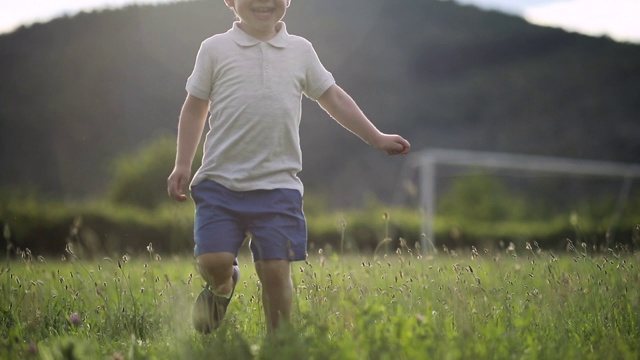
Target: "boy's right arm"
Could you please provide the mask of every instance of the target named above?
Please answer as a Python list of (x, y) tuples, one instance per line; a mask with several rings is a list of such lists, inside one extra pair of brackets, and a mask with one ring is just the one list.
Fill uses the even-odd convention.
[(168, 194), (173, 199), (181, 202), (187, 199), (184, 191), (190, 180), (192, 163), (202, 135), (208, 112), (210, 101), (198, 98), (192, 95), (188, 95), (182, 108), (179, 120), (177, 144), (177, 150), (175, 166), (171, 174), (168, 179)]

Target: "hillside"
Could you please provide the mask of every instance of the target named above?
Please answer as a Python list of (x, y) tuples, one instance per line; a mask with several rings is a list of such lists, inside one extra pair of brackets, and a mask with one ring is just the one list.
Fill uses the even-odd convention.
[[(433, 146), (634, 162), (640, 162), (640, 46), (618, 43), (606, 38), (593, 38), (529, 24), (520, 18), (445, 1), (412, 1), (400, 6), (392, 0), (311, 0), (293, 3), (286, 18), (289, 31), (311, 40), (324, 64), (382, 130), (405, 134), (416, 150)], [(60, 198), (80, 198), (102, 195), (110, 180), (110, 166), (115, 156), (135, 150), (160, 134), (175, 134), (178, 114), (185, 95), (184, 84), (191, 70), (200, 42), (210, 35), (227, 30), (234, 18), (221, 1), (197, 1), (152, 7), (133, 6), (121, 10), (87, 13), (21, 29), (0, 37), (0, 185), (31, 185)], [(308, 190), (328, 192), (331, 202), (341, 205), (358, 204), (370, 192), (385, 200), (395, 191), (402, 158), (389, 158), (372, 150), (330, 120), (316, 105), (305, 99), (301, 133), (305, 166), (302, 175)]]

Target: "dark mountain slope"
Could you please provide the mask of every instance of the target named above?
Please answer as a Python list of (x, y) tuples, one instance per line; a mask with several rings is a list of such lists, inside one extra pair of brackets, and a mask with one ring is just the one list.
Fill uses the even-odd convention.
[[(530, 25), (520, 18), (441, 1), (409, 1), (400, 6), (391, 0), (311, 0), (293, 3), (286, 19), (289, 31), (312, 40), (324, 64), (382, 130), (399, 132), (408, 137), (416, 150), (433, 146), (578, 157), (633, 162), (640, 161), (640, 47)], [(174, 134), (180, 107), (185, 96), (184, 85), (200, 42), (211, 34), (227, 31), (234, 17), (221, 1), (198, 1), (154, 7), (136, 7), (80, 15), (22, 29), (0, 38), (0, 184), (30, 184), (63, 197), (82, 197), (100, 194), (110, 181), (109, 167), (114, 156), (133, 151), (162, 132)], [(329, 191), (335, 204), (357, 204), (369, 192), (387, 200), (394, 191), (402, 161), (373, 151), (333, 123), (316, 105), (305, 100), (302, 130), (305, 169), (302, 174), (308, 189)]]

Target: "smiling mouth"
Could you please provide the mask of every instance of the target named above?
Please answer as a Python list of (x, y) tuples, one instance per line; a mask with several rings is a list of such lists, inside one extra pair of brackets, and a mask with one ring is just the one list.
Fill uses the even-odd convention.
[(256, 16), (261, 17), (270, 17), (273, 13), (276, 10), (272, 8), (254, 8), (256, 9), (252, 9), (252, 11)]

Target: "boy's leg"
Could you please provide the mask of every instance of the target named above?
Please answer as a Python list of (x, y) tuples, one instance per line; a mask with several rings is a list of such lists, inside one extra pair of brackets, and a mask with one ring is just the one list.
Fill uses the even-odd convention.
[(273, 332), (281, 323), (290, 324), (293, 296), (293, 285), (291, 277), (289, 260), (277, 260), (260, 260), (255, 262), (256, 271), (262, 284), (262, 298), (267, 328), (268, 332)]
[(196, 257), (198, 270), (207, 284), (196, 299), (192, 313), (192, 322), (196, 330), (204, 334), (209, 333), (219, 327), (224, 318), (234, 290), (239, 278), (239, 269), (235, 262), (235, 254), (226, 252), (218, 252), (214, 253), (207, 253), (201, 254)]
[(290, 267), (290, 262), (306, 260), (306, 243), (307, 239), (306, 222), (302, 208), (302, 196), (300, 191), (292, 189), (275, 189), (253, 193), (253, 205), (250, 218), (248, 222), (248, 231), (251, 236), (250, 248), (252, 252), (257, 274), (262, 285), (262, 295), (267, 331), (271, 332), (283, 324), (290, 323), (291, 319), (293, 296), (293, 285)]
[(236, 258), (233, 253), (221, 252), (217, 252), (215, 253), (205, 253), (197, 256), (196, 259), (198, 271), (205, 281), (210, 285), (213, 292), (218, 295), (227, 295), (233, 290), (233, 282), (232, 278), (233, 272), (233, 266)]
[(233, 206), (237, 205), (239, 200), (236, 194), (214, 181), (205, 180), (191, 187), (191, 194), (196, 206), (194, 229), (195, 244), (194, 251), (198, 271), (207, 284), (196, 299), (192, 313), (192, 322), (197, 331), (204, 333), (209, 333), (218, 327), (223, 319), (232, 296), (234, 284), (239, 279), (239, 268), (234, 266), (237, 252), (244, 240), (244, 230)]

